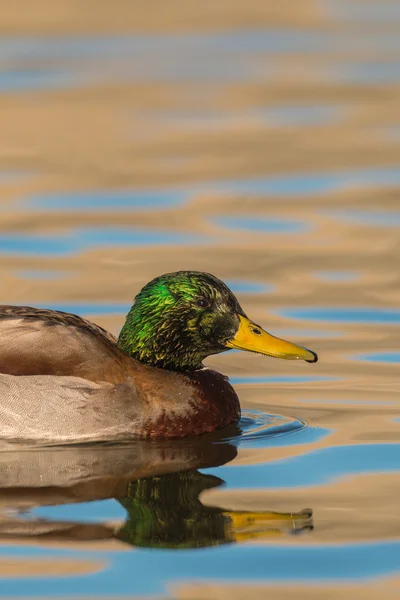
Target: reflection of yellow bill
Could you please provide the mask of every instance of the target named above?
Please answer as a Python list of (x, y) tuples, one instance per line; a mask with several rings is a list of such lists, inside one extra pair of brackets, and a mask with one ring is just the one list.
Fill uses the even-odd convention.
[(240, 323), (239, 328), (235, 336), (226, 343), (226, 347), (239, 349), (258, 353), (273, 357), (289, 360), (304, 360), (311, 363), (317, 362), (318, 358), (315, 353), (301, 346), (296, 345), (276, 337), (268, 333), (260, 327), (251, 322), (248, 318), (238, 314)]
[(297, 513), (258, 512), (236, 511), (227, 511), (223, 513), (228, 518), (228, 537), (239, 543), (252, 540), (262, 540), (265, 538), (292, 532), (296, 532), (313, 528), (312, 509), (305, 509)]

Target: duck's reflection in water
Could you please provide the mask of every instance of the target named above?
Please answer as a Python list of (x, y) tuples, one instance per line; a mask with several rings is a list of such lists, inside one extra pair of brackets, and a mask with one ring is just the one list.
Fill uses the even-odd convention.
[(312, 513), (309, 509), (298, 513), (291, 513), (235, 511), (220, 507), (203, 505), (199, 498), (200, 492), (224, 483), (217, 476), (191, 471), (138, 480), (128, 486), (128, 497), (119, 500), (128, 512), (127, 522), (115, 533), (118, 538), (132, 545), (163, 548), (195, 548), (251, 540), (262, 540), (274, 535), (297, 532), (312, 528)]
[[(236, 433), (230, 428), (223, 432), (184, 441), (160, 443), (137, 442), (118, 446), (95, 445), (58, 448), (13, 448), (0, 454), (0, 540), (74, 542), (115, 539), (133, 546), (165, 548), (193, 548), (253, 540), (262, 540), (274, 535), (312, 530), (312, 511), (307, 509), (298, 513), (232, 511), (227, 508), (204, 505), (198, 497), (202, 491), (221, 485), (223, 481), (216, 476), (199, 472), (198, 468), (215, 467), (233, 460), (237, 452), (236, 446), (222, 440)], [(50, 506), (86, 502), (114, 498), (128, 512), (124, 522), (98, 522), (60, 521), (37, 518), (28, 511), (39, 506)]]

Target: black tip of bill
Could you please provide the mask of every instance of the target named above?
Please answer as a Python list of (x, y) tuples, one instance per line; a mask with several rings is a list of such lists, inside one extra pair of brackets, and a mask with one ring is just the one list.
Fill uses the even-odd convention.
[(311, 360), (310, 360), (305, 361), (309, 363), (314, 363), (318, 362), (318, 355), (312, 351), (310, 349), (309, 352), (313, 355), (313, 359)]

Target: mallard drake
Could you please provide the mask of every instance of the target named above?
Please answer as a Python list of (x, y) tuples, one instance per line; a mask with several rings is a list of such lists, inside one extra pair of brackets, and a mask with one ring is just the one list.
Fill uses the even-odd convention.
[(211, 274), (191, 271), (181, 271), (162, 275), (151, 281), (137, 294), (118, 339), (100, 327), (78, 316), (63, 312), (28, 307), (0, 306), (0, 406), (1, 438), (11, 440), (23, 440), (57, 443), (122, 440), (133, 438), (177, 438), (201, 434), (225, 427), (241, 418), (239, 400), (227, 377), (202, 365), (202, 361), (208, 356), (234, 348), (286, 359), (299, 359), (315, 363), (318, 357), (311, 351), (270, 335), (246, 316), (235, 296), (224, 283)]

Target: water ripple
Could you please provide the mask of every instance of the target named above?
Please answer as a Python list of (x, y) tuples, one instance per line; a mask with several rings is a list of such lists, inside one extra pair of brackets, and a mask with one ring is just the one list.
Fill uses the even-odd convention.
[(246, 448), (258, 448), (288, 446), (302, 444), (306, 444), (318, 441), (331, 433), (329, 429), (318, 427), (308, 421), (299, 418), (275, 414), (254, 410), (243, 410), (239, 426), (242, 432), (240, 436), (231, 438), (226, 440), (238, 446), (246, 446)]

